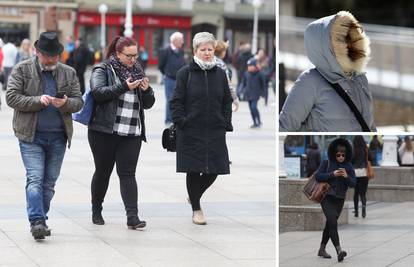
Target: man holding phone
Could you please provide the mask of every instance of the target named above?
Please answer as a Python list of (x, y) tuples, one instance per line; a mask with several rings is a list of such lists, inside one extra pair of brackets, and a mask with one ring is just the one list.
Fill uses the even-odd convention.
[(7, 88), (6, 99), (8, 105), (14, 109), (13, 128), (15, 135), (18, 139), (22, 158), (26, 171), (26, 192), (27, 210), (31, 233), (35, 240), (43, 239), (51, 234), (46, 222), (51, 200), (55, 192), (54, 187), (60, 171), (66, 148), (66, 143), (70, 147), (73, 130), (71, 113), (79, 111), (83, 104), (78, 80), (74, 69), (59, 62), (59, 57), (63, 50), (63, 46), (59, 42), (57, 32), (44, 32), (34, 44), (36, 51), (36, 57), (28, 59), (16, 65), (12, 71)]

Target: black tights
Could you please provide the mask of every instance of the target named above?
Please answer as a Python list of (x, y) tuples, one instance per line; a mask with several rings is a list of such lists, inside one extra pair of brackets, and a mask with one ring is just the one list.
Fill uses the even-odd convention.
[(366, 194), (368, 186), (368, 177), (359, 177), (356, 179), (357, 181), (354, 191), (354, 208), (356, 212), (358, 210), (359, 198), (360, 197), (362, 205), (362, 206), (366, 206)]
[(321, 244), (326, 245), (330, 239), (335, 247), (339, 246), (340, 244), (338, 232), (338, 225), (337, 221), (342, 211), (344, 204), (344, 199), (337, 198), (333, 196), (327, 195), (321, 203), (322, 209), (326, 218), (326, 224), (323, 232)]
[(110, 178), (113, 168), (116, 162), (116, 170), (120, 180), (120, 188), (122, 200), (123, 200), (127, 216), (136, 216), (138, 212), (137, 203), (137, 186), (135, 173), (141, 146), (141, 137), (132, 137), (120, 136), (113, 134), (108, 134), (91, 130), (88, 130), (88, 139), (93, 155), (95, 166), (95, 172), (93, 176), (91, 184), (92, 208), (94, 212), (100, 212), (102, 209), (102, 204), (108, 188)]
[(191, 173), (187, 173), (186, 178), (187, 189), (193, 211), (199, 210), (201, 209), (200, 204), (200, 200), (204, 192), (213, 184), (217, 177), (217, 175), (215, 174), (209, 174)]

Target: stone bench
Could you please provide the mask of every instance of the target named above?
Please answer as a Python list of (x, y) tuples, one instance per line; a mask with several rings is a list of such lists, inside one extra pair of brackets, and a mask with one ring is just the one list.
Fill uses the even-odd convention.
[(414, 167), (374, 167), (375, 178), (370, 181), (370, 184), (376, 184), (387, 185), (385, 184), (394, 185), (414, 185)]
[[(316, 231), (323, 230), (325, 223), (325, 217), (321, 208), (319, 204), (314, 204), (310, 205), (299, 206), (287, 205), (279, 205), (279, 232), (296, 231)], [(348, 216), (349, 210), (347, 202), (346, 204), (345, 202), (343, 210), (338, 221), (338, 225), (348, 224)]]
[[(368, 186), (367, 196), (367, 200), (371, 201), (390, 202), (401, 202), (414, 201), (414, 185), (404, 185), (372, 184), (370, 183)], [(350, 188), (347, 195), (347, 200), (353, 201), (354, 189)]]

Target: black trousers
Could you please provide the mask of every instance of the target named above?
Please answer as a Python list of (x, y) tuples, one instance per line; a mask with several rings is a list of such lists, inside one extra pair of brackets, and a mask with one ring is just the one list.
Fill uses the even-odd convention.
[(361, 202), (363, 206), (366, 206), (366, 194), (368, 186), (368, 177), (357, 177), (357, 182), (355, 186), (354, 193), (354, 208), (356, 212), (358, 210), (359, 198), (361, 199)]
[(187, 173), (186, 177), (186, 181), (187, 189), (193, 212), (194, 211), (199, 210), (201, 209), (200, 204), (200, 200), (204, 192), (213, 184), (217, 177), (217, 175), (213, 174)]
[(125, 208), (127, 217), (138, 215), (138, 199), (137, 186), (135, 174), (142, 141), (141, 137), (128, 137), (88, 130), (88, 140), (94, 157), (95, 169), (92, 180), (91, 185), (92, 207), (93, 211), (101, 211), (105, 196), (108, 188), (110, 176), (113, 170), (114, 165), (116, 162), (116, 170), (120, 180), (120, 187), (121, 195)]
[(85, 93), (85, 85), (84, 72), (76, 72), (76, 74), (78, 78), (80, 84), (80, 88), (82, 95)]
[(322, 209), (326, 218), (326, 222), (325, 227), (323, 232), (321, 244), (326, 245), (330, 239), (335, 247), (340, 245), (339, 237), (338, 232), (338, 225), (337, 221), (342, 211), (344, 204), (344, 199), (337, 198), (328, 194), (321, 203)]

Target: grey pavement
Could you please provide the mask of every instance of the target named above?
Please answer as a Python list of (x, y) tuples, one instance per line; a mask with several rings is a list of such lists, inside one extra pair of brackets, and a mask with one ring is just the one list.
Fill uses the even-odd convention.
[[(338, 263), (336, 257), (329, 259), (320, 258), (316, 256), (321, 239), (321, 231), (297, 232), (288, 232), (280, 234), (279, 239), (279, 263), (281, 267), (317, 267), (321, 266), (380, 267), (384, 266), (401, 267), (409, 267), (414, 266), (414, 202), (393, 203), (375, 202), (370, 202), (367, 208), (367, 217), (364, 219), (360, 217), (354, 219), (351, 208), (349, 216), (349, 225), (339, 226), (339, 234), (342, 248), (348, 252), (348, 255), (342, 263)], [(336, 255), (335, 250), (330, 241), (327, 246), (327, 252), (333, 256)], [(353, 205), (349, 203), (350, 208)]]
[[(119, 179), (114, 171), (105, 200), (103, 214), (107, 224), (103, 226), (92, 225), (90, 208), (90, 182), (94, 169), (93, 160), (87, 140), (87, 128), (75, 122), (74, 138), (71, 149), (67, 150), (60, 177), (57, 183), (55, 196), (52, 202), (48, 223), (52, 230), (52, 236), (41, 242), (35, 242), (30, 234), (25, 209), (25, 172), (21, 161), (17, 140), (11, 131), (12, 110), (4, 105), (4, 95), (0, 119), (0, 266), (195, 266), (275, 266), (275, 140), (274, 136), (275, 122), (275, 105), (264, 106), (261, 100), (260, 107), (264, 126), (260, 129), (250, 130), (251, 120), (246, 102), (241, 104), (240, 110), (233, 115), (234, 133), (229, 133), (227, 138), (231, 164), (231, 175), (219, 176), (216, 182), (206, 193), (202, 200), (202, 204), (208, 224), (204, 226), (193, 225), (191, 219), (191, 208), (186, 202), (187, 195), (184, 174), (175, 173), (175, 154), (163, 150), (161, 146), (165, 104), (163, 86), (153, 85), (157, 100), (155, 106), (145, 113), (148, 132), (148, 144), (143, 144), (137, 170), (140, 217), (148, 222), (148, 227), (143, 231), (127, 230), (125, 214), (119, 190)], [(270, 102), (274, 102), (274, 96), (270, 91)]]

